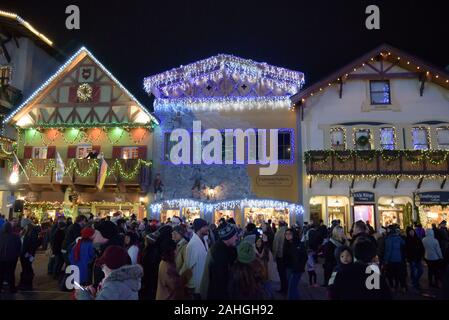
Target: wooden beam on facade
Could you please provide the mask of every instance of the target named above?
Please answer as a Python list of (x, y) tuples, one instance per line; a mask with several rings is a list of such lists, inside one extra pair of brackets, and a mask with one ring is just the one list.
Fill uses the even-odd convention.
[(351, 187), (349, 188), (353, 189), (354, 187), (355, 182), (355, 178), (352, 178), (351, 185)]
[(400, 178), (398, 177), (395, 184), (395, 189), (399, 189), (398, 188), (400, 182)]
[(333, 183), (334, 177), (332, 176), (330, 180), (329, 188), (331, 189), (333, 185)]
[(343, 83), (343, 81), (341, 77), (339, 80), (340, 85), (339, 92), (339, 98), (342, 99)]
[(417, 186), (417, 189), (420, 189), (423, 182), (424, 177), (421, 177)]
[(372, 185), (373, 189), (375, 189), (377, 184), (377, 180), (378, 178), (377, 177), (374, 179), (373, 186)]
[(386, 73), (379, 74), (375, 73), (365, 74), (350, 74), (348, 75), (348, 79), (355, 80), (373, 80), (394, 79), (402, 79), (419, 78), (419, 73), (413, 72), (396, 72), (394, 73), (390, 73), (384, 74)]
[(425, 87), (426, 77), (424, 73), (421, 73), (419, 77), (420, 82), (421, 82), (420, 91), (420, 95), (422, 98), (424, 90)]
[(312, 176), (310, 176), (309, 181), (309, 189), (313, 188), (312, 187), (312, 178), (313, 180)]
[(443, 189), (446, 183), (447, 179), (447, 177), (445, 177), (442, 182), (440, 188), (441, 189)]

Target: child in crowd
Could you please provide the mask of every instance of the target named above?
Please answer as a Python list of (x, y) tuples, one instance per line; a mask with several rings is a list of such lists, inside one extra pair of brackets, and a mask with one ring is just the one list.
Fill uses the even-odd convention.
[(315, 264), (314, 251), (309, 249), (308, 252), (308, 257), (306, 265), (306, 270), (308, 273), (309, 279), (309, 283), (310, 287), (317, 287), (317, 276), (315, 270)]
[(331, 300), (333, 300), (333, 290), (334, 290), (333, 286), (335, 278), (338, 272), (342, 270), (344, 267), (349, 265), (353, 263), (354, 262), (352, 249), (348, 246), (344, 245), (341, 246), (336, 248), (335, 252), (335, 256), (337, 263), (337, 265), (334, 270), (329, 281), (328, 286), (329, 284), (328, 291), (328, 295)]

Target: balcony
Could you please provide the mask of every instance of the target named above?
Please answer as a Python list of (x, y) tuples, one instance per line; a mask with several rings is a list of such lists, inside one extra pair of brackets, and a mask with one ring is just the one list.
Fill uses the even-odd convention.
[(14, 141), (8, 138), (1, 136), (0, 137), (0, 161), (2, 160), (9, 159), (13, 157), (13, 149)]
[(449, 175), (449, 151), (437, 150), (419, 151), (421, 150), (369, 150), (365, 151), (351, 150), (338, 151), (330, 150), (322, 150), (318, 151), (311, 151), (305, 152), (305, 160), (306, 170), (308, 175), (406, 175), (410, 176), (441, 175)]
[[(93, 159), (70, 159), (64, 161), (65, 168), (65, 172), (62, 183), (56, 182), (56, 163), (55, 159), (28, 159), (24, 160), (20, 160), (28, 177), (21, 171), (18, 186), (33, 189), (43, 190), (47, 189), (54, 190), (62, 186), (71, 186), (81, 191), (86, 191), (89, 189), (95, 189), (98, 175), (99, 160)], [(144, 161), (140, 159), (131, 159), (127, 160), (121, 159), (105, 159), (108, 165), (107, 176), (104, 187), (104, 189), (113, 189), (118, 187), (124, 192), (134, 190), (146, 193), (151, 183), (151, 162)]]

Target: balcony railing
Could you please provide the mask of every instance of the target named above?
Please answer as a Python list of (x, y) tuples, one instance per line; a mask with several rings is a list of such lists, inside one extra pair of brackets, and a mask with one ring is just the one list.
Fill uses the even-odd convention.
[(348, 150), (341, 151), (326, 150), (312, 151), (305, 152), (305, 160), (306, 170), (308, 175), (316, 175), (320, 174), (327, 175), (428, 175), (449, 175), (449, 151), (437, 150), (429, 150), (425, 151), (417, 150)]
[[(138, 159), (105, 159), (108, 166), (107, 177), (104, 185), (116, 185), (120, 183), (127, 185), (139, 185), (142, 187), (148, 187), (151, 182), (151, 162)], [(62, 185), (76, 185), (95, 186), (98, 176), (99, 160), (95, 159), (70, 159), (64, 161), (64, 173)], [(60, 184), (56, 180), (56, 163), (55, 159), (28, 159), (24, 160), (20, 160), (25, 170), (26, 175), (21, 171), (19, 184)]]

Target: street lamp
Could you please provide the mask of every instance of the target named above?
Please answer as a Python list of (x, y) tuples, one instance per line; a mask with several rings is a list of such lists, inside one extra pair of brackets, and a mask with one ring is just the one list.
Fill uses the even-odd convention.
[(9, 178), (9, 182), (13, 185), (16, 185), (18, 183), (19, 179), (19, 175), (17, 171), (13, 170), (13, 172), (11, 174)]

